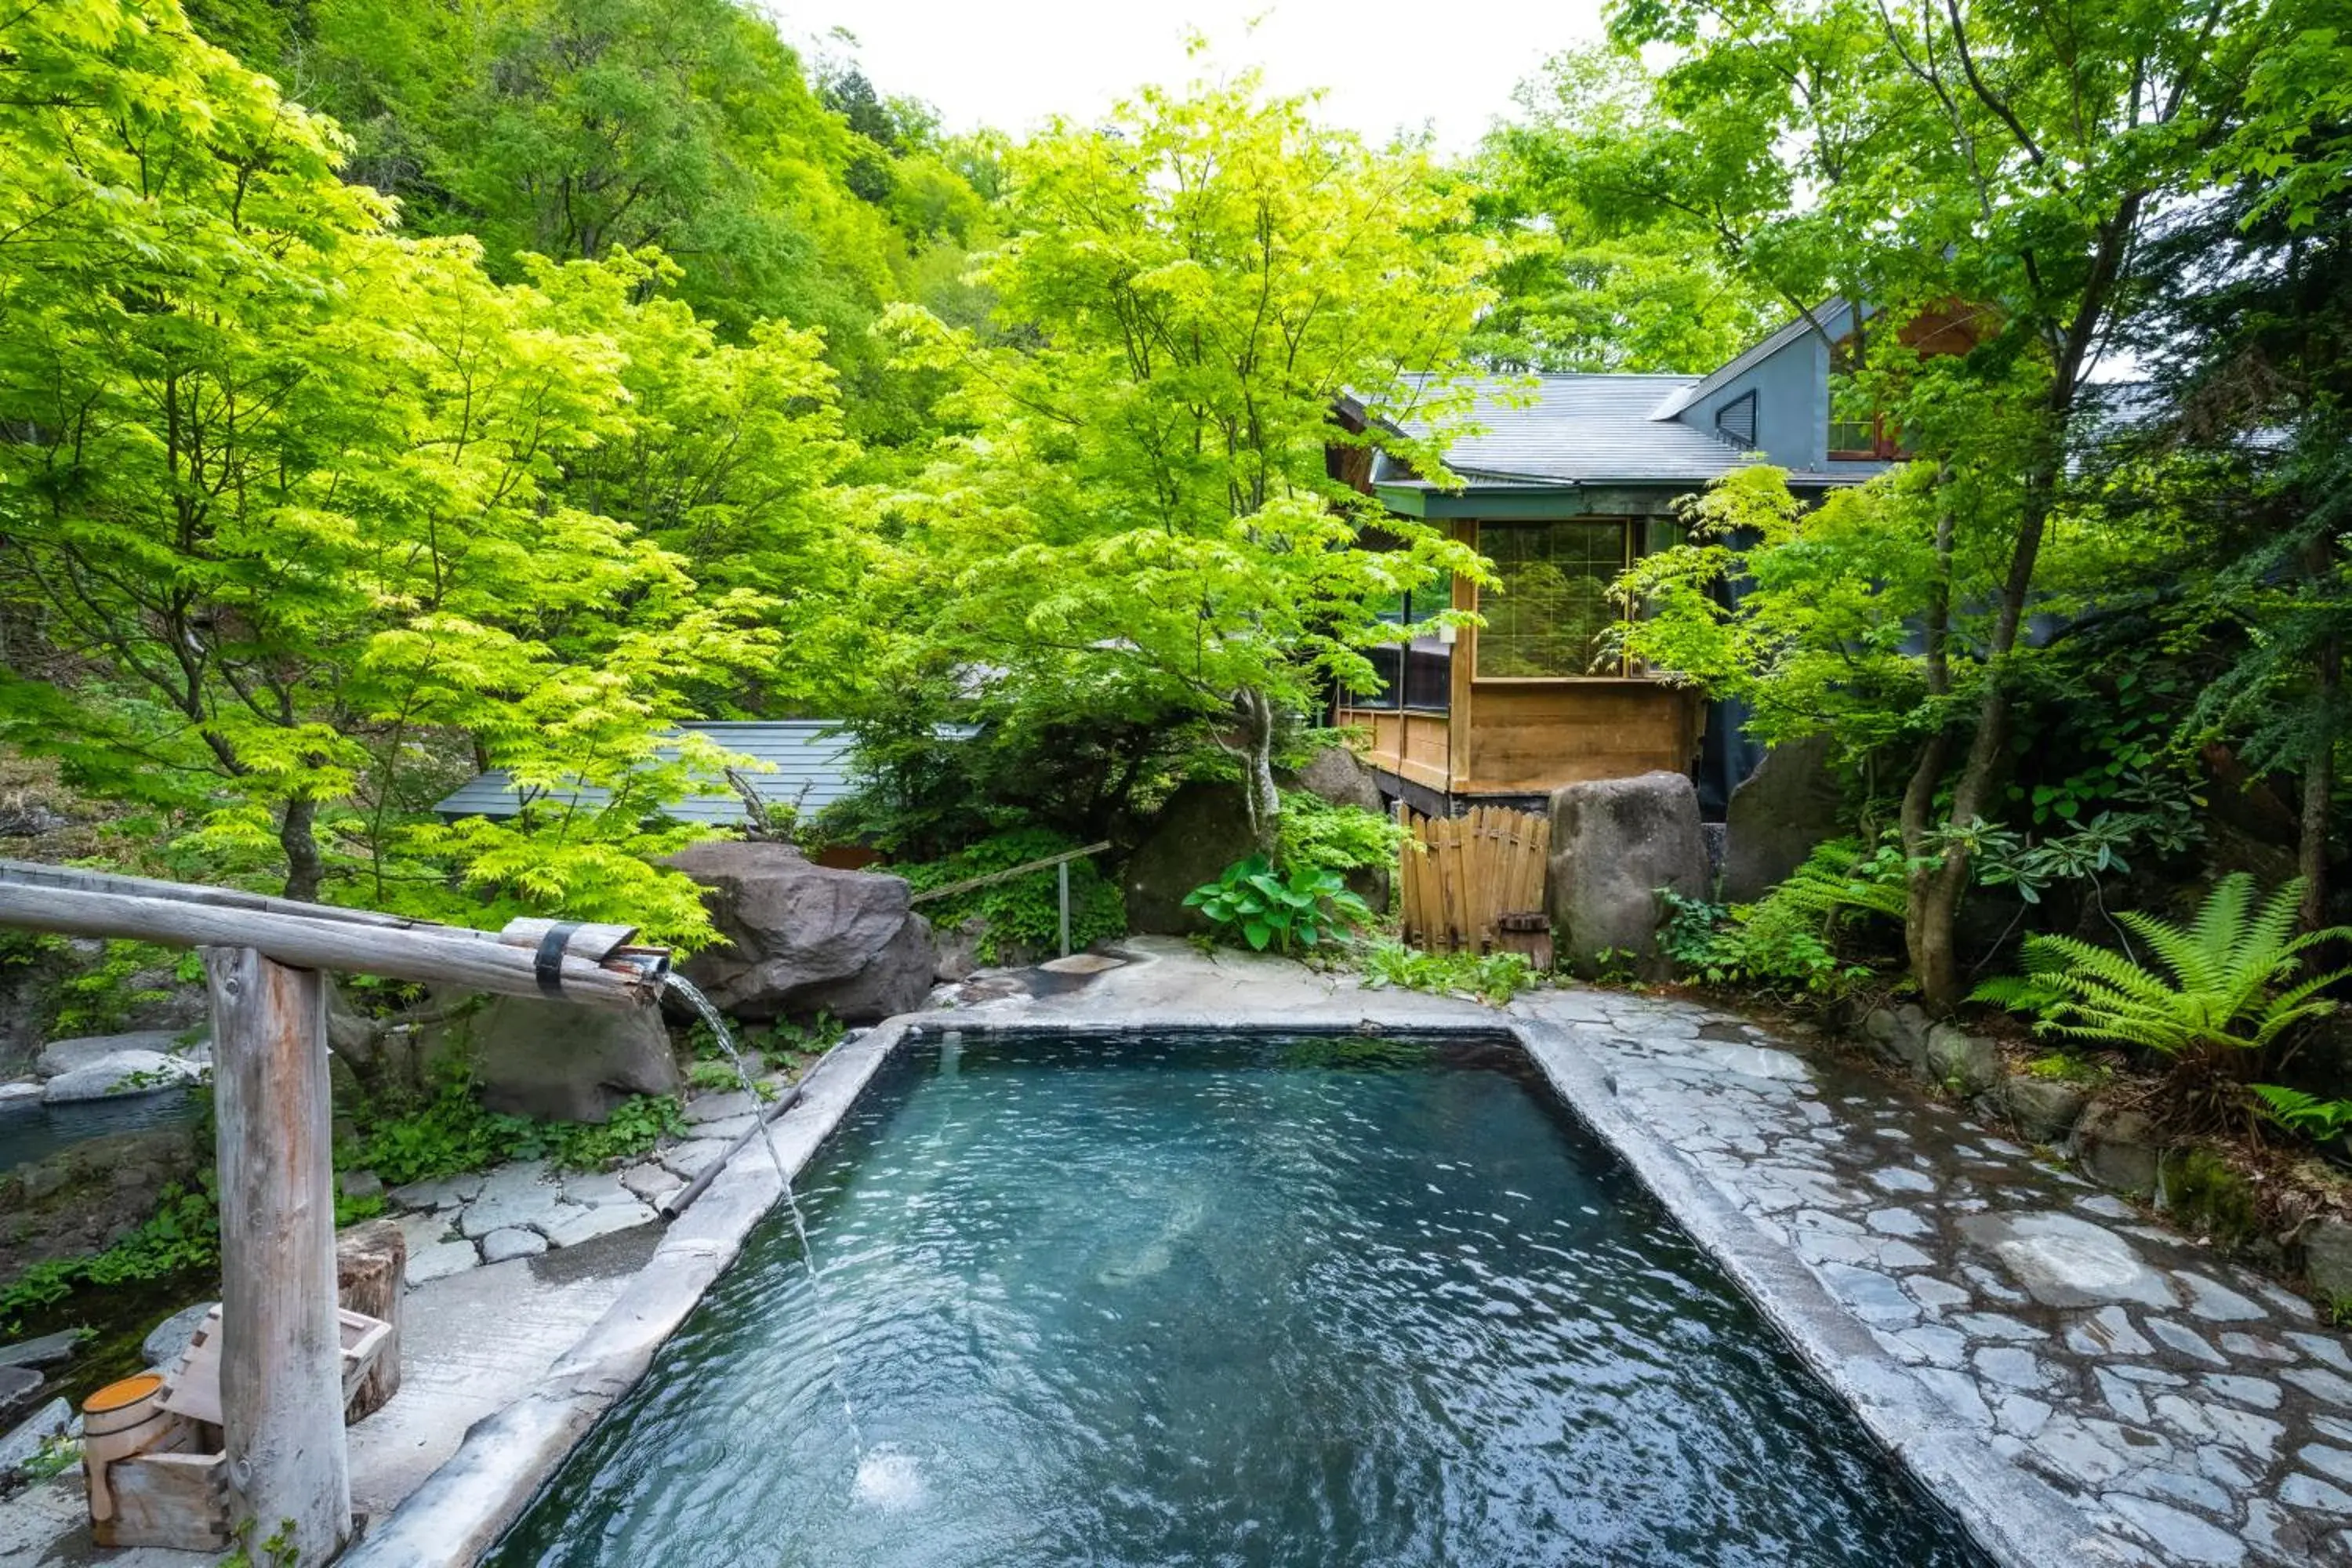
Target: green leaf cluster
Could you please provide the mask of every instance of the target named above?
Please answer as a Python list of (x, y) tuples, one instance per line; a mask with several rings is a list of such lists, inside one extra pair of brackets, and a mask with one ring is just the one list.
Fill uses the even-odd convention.
[[(1013, 948), (1049, 954), (1056, 946), (1059, 931), (1059, 882), (1056, 868), (1050, 868), (926, 903), (922, 911), (937, 930), (951, 930), (975, 920), (984, 923), (976, 952), (983, 963), (998, 963)], [(1028, 827), (993, 835), (939, 860), (891, 864), (889, 873), (905, 878), (916, 892), (1002, 871), (1080, 847), (1078, 841), (1046, 828)], [(1073, 952), (1125, 933), (1127, 927), (1123, 898), (1118, 883), (1105, 875), (1095, 856), (1069, 862), (1070, 937)]]
[(1347, 889), (1339, 872), (1303, 865), (1283, 875), (1265, 856), (1253, 856), (1228, 868), (1216, 880), (1188, 892), (1182, 903), (1199, 910), (1222, 938), (1237, 938), (1260, 952), (1271, 946), (1286, 955), (1297, 945), (1309, 949), (1373, 921), (1373, 913), (1359, 896)]

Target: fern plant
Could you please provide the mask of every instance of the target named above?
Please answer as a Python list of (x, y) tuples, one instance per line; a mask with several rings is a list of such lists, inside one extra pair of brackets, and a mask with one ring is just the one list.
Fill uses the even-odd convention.
[(2146, 943), (2165, 972), (2147, 968), (2123, 952), (2069, 936), (2042, 934), (2026, 939), (2027, 974), (1980, 984), (1971, 998), (2040, 1013), (2036, 1032), (2074, 1038), (2122, 1043), (2175, 1058), (2261, 1049), (2299, 1022), (2334, 1011), (2319, 993), (2352, 973), (2352, 967), (2312, 974), (2288, 984), (2304, 954), (2327, 942), (2352, 936), (2352, 928), (2337, 927), (2299, 935), (2294, 931), (2303, 884), (2290, 879), (2257, 907), (2254, 879), (2236, 872), (2217, 883), (2189, 925), (2178, 925), (2142, 911), (2123, 911), (2117, 921)]
[(2286, 1087), (2268, 1084), (2249, 1085), (2251, 1092), (2261, 1103), (2261, 1112), (2266, 1119), (2323, 1144), (2352, 1131), (2352, 1100), (2326, 1100)]
[(1710, 984), (1740, 983), (1835, 995), (1872, 977), (1873, 970), (1840, 955), (1839, 936), (1858, 918), (1875, 915), (1900, 921), (1906, 912), (1901, 851), (1889, 845), (1868, 850), (1856, 839), (1843, 838), (1822, 843), (1787, 878), (1753, 904), (1722, 908), (1660, 889), (1667, 917), (1661, 945), (1683, 972)]

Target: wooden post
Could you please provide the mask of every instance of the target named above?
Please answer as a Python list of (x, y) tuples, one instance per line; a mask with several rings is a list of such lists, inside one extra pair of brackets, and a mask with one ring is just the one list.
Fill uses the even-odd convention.
[(277, 1540), (304, 1565), (328, 1563), (349, 1539), (352, 1518), (341, 1390), (324, 987), (319, 973), (286, 966), (249, 948), (205, 947), (200, 952), (211, 990), (223, 1284), (221, 1396), (233, 1521), (250, 1523), (253, 1547)]
[(1059, 956), (1066, 958), (1071, 955), (1071, 899), (1069, 861), (1066, 859), (1057, 865)]
[(387, 1404), (399, 1388), (401, 1369), (401, 1325), (406, 1250), (404, 1234), (394, 1221), (381, 1219), (356, 1226), (338, 1237), (336, 1247), (337, 1295), (341, 1308), (385, 1321), (392, 1330), (373, 1371), (353, 1394), (343, 1414), (346, 1425), (359, 1421)]

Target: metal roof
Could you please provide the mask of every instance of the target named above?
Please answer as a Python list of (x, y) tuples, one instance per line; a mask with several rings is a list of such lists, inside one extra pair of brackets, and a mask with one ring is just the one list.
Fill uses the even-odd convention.
[[(853, 793), (848, 770), (851, 740), (832, 720), (752, 721), (698, 721), (679, 728), (707, 737), (729, 752), (747, 756), (769, 767), (742, 769), (743, 777), (765, 805), (812, 813)], [(478, 775), (437, 803), (434, 810), (448, 821), (471, 816), (505, 818), (516, 816), (521, 807), (517, 788), (506, 770), (491, 770)], [(667, 814), (680, 820), (721, 825), (740, 824), (746, 817), (743, 802), (721, 777), (713, 791), (690, 795), (667, 806)], [(544, 791), (535, 799), (552, 805), (602, 809), (611, 793), (599, 786), (582, 786), (570, 791)], [(677, 757), (675, 747), (659, 747), (656, 754), (666, 761)]]
[[(1633, 483), (1702, 484), (1763, 459), (1717, 435), (1654, 415), (1664, 400), (1681, 395), (1700, 384), (1697, 376), (1629, 374), (1578, 374), (1485, 378), (1471, 383), (1476, 400), (1469, 416), (1483, 432), (1457, 441), (1445, 452), (1446, 467), (1476, 488)], [(1839, 483), (1849, 477), (1791, 468), (1793, 482)], [(1426, 482), (1376, 475), (1381, 485)]]

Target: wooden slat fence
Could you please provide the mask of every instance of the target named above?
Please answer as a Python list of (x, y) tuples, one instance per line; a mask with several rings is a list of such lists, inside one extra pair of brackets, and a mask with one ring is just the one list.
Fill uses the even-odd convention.
[(1477, 805), (1457, 818), (1430, 818), (1405, 810), (1403, 820), (1413, 839), (1403, 849), (1400, 902), (1405, 941), (1429, 950), (1486, 952), (1497, 947), (1496, 924), (1499, 916), (1542, 910), (1549, 845), (1549, 820), (1544, 815)]

